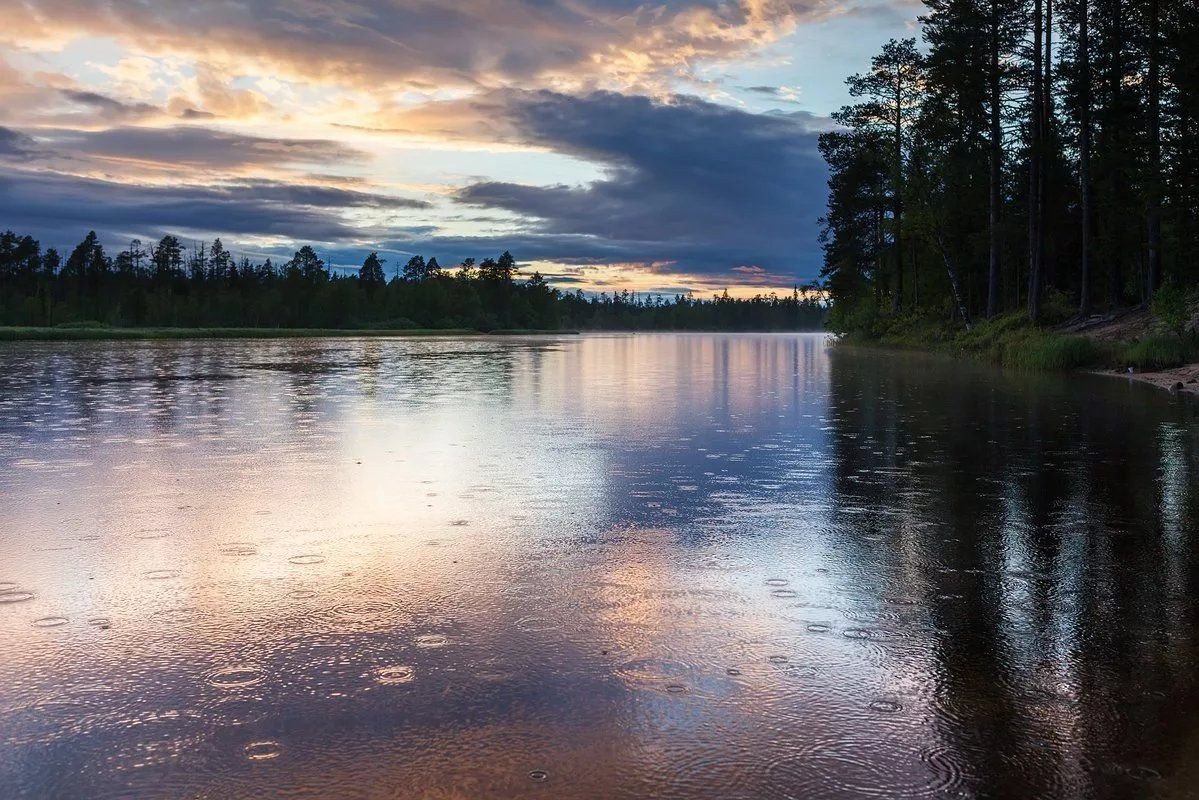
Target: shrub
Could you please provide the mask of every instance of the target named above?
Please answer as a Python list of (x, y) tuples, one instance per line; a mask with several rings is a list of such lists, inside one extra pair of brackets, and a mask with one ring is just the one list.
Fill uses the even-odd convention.
[(1190, 315), (1188, 299), (1185, 291), (1171, 283), (1160, 287), (1154, 294), (1152, 301), (1152, 314), (1179, 338), (1183, 337)]
[(63, 329), (81, 329), (104, 328), (111, 327), (106, 323), (94, 320), (80, 320), (60, 323), (53, 327)]

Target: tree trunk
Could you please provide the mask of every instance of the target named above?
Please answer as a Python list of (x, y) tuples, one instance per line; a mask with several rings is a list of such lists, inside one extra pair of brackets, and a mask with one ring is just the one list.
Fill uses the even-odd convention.
[(1159, 0), (1150, 0), (1149, 9), (1148, 80), (1149, 146), (1149, 163), (1147, 227), (1148, 264), (1146, 294), (1150, 302), (1161, 281), (1161, 142), (1160, 95), (1161, 91), (1159, 41)]
[(1035, 0), (1032, 24), (1034, 37), (1033, 44), (1032, 87), (1030, 107), (1030, 119), (1029, 176), (1030, 180), (1028, 205), (1029, 233), (1028, 314), (1034, 324), (1039, 320), (1040, 302), (1041, 209), (1040, 204), (1042, 196), (1041, 159), (1043, 101), (1042, 83), (1044, 78), (1042, 67), (1042, 50), (1043, 0)]
[(963, 300), (957, 272), (953, 265), (945, 243), (943, 233), (938, 229), (935, 237), (938, 248), (942, 256), (950, 283), (955, 303), (955, 309), (968, 330), (972, 329), (972, 324), (967, 307)]
[[(1112, 24), (1111, 63), (1108, 76), (1108, 91), (1110, 95), (1110, 105), (1112, 109), (1121, 109), (1123, 105), (1122, 95), (1123, 91), (1124, 69), (1122, 56), (1125, 46), (1121, 2), (1111, 3)], [(1118, 251), (1110, 253), (1111, 263), (1110, 290), (1112, 307), (1118, 309), (1123, 305), (1124, 282), (1123, 269), (1123, 261), (1125, 254)], [(1125, 187), (1122, 177), (1117, 170), (1109, 193), (1116, 198), (1125, 196)]]
[(895, 258), (896, 286), (892, 307), (892, 314), (897, 313), (901, 307), (904, 285), (903, 245), (902, 230), (903, 204), (903, 128), (903, 88), (902, 67), (897, 67), (895, 90), (894, 156), (893, 197), (892, 209), (894, 229), (893, 234), (893, 246)]
[(1078, 54), (1080, 121), (1079, 146), (1079, 169), (1081, 216), (1080, 287), (1079, 315), (1086, 316), (1091, 313), (1091, 297), (1090, 293), (1091, 271), (1092, 188), (1091, 183), (1091, 86), (1089, 22), (1090, 0), (1080, 0)]
[(1002, 129), (1000, 39), (1000, 21), (999, 0), (991, 0), (989, 85), (990, 95), (990, 120), (989, 253), (987, 319), (997, 316), (999, 306), (1000, 250), (1000, 221), (1002, 197)]

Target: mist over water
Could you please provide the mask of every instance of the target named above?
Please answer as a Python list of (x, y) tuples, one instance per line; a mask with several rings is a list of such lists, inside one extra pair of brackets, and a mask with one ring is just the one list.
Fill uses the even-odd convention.
[(1017, 375), (925, 357), (831, 349), (823, 335), (598, 335), (560, 338), (9, 344), (0, 349), (0, 793), (15, 798), (523, 798), (1190, 797), (1199, 782), (1199, 588), (1199, 449), (1194, 410), (1150, 388), (1104, 378)]

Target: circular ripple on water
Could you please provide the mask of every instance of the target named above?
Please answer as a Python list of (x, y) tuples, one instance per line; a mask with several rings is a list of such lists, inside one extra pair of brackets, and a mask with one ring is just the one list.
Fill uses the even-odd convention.
[(772, 762), (766, 767), (766, 780), (774, 791), (762, 793), (771, 796), (801, 797), (812, 800), (852, 797), (896, 798), (946, 797), (961, 785), (962, 773), (948, 760), (946, 752), (938, 751), (935, 757), (914, 747), (892, 742), (863, 740), (853, 736), (842, 736), (835, 740), (812, 740), (799, 744), (794, 752)]
[(843, 637), (857, 640), (875, 640), (879, 638), (878, 632), (873, 630), (858, 628), (851, 628), (843, 631), (842, 634)]
[(771, 595), (776, 598), (783, 599), (792, 599), (798, 597), (798, 593), (793, 590), (780, 588), (772, 591)]
[(528, 616), (516, 621), (515, 627), (523, 631), (532, 633), (556, 630), (562, 627), (561, 622), (547, 617), (533, 616)]
[(248, 743), (243, 749), (246, 759), (253, 761), (265, 761), (277, 758), (282, 754), (283, 747), (279, 742), (271, 740), (266, 740)]
[(632, 687), (652, 689), (676, 693), (684, 693), (695, 673), (693, 666), (685, 662), (668, 659), (646, 658), (628, 660), (618, 665), (615, 669), (616, 674)]
[(314, 565), (323, 563), (326, 559), (325, 556), (317, 554), (301, 554), (288, 558), (288, 562), (294, 565)]
[(779, 578), (770, 578), (765, 581), (765, 585), (776, 587), (783, 587), (788, 585), (789, 581), (785, 579)]
[(901, 615), (895, 611), (879, 608), (854, 608), (850, 607), (839, 609), (840, 613), (847, 619), (855, 623), (874, 624), (896, 622), (901, 619)]
[(252, 543), (240, 542), (223, 543), (218, 550), (224, 555), (235, 557), (247, 557), (257, 555), (258, 551), (256, 546)]
[(832, 628), (827, 624), (815, 623), (806, 625), (806, 631), (814, 633), (828, 633)]
[(207, 683), (216, 688), (229, 690), (247, 688), (260, 684), (267, 678), (264, 670), (258, 667), (250, 665), (234, 665), (216, 669), (206, 674), (205, 679)]
[(12, 604), (24, 602), (32, 599), (36, 596), (32, 592), (16, 590), (12, 590), (0, 594), (0, 604)]
[(502, 594), (508, 597), (518, 600), (535, 603), (551, 599), (551, 595), (548, 589), (542, 586), (529, 583), (517, 583), (509, 586), (502, 590)]
[(112, 624), (111, 618), (106, 617), (96, 617), (87, 619), (87, 624), (101, 630), (106, 630), (110, 628)]
[(411, 683), (415, 678), (415, 671), (412, 666), (396, 665), (378, 668), (373, 671), (373, 677), (379, 684), (391, 686)]
[(879, 699), (872, 701), (869, 705), (870, 709), (877, 712), (888, 713), (894, 713), (902, 710), (903, 706), (899, 702), (888, 699)]
[(157, 529), (146, 529), (140, 530), (134, 533), (134, 538), (142, 540), (149, 540), (165, 538), (170, 536), (171, 532), (166, 529), (159, 528)]
[(530, 780), (536, 783), (546, 783), (549, 779), (549, 775), (548, 771), (535, 769), (530, 771), (528, 774)]
[(388, 625), (405, 622), (407, 618), (395, 603), (384, 600), (374, 600), (369, 599), (343, 602), (335, 605), (327, 612), (334, 624), (340, 626), (373, 626)]
[(418, 636), (414, 639), (414, 643), (418, 648), (430, 649), (439, 648), (448, 644), (448, 637), (441, 634), (424, 634)]
[(171, 569), (164, 569), (160, 570), (152, 570), (143, 573), (143, 577), (149, 580), (168, 580), (177, 578), (181, 575), (180, 571)]
[(64, 626), (70, 622), (67, 618), (59, 616), (50, 616), (34, 620), (31, 624), (35, 627), (42, 628), (54, 628)]
[(289, 592), (287, 597), (298, 600), (305, 600), (314, 598), (318, 595), (314, 590), (308, 589), (297, 589)]

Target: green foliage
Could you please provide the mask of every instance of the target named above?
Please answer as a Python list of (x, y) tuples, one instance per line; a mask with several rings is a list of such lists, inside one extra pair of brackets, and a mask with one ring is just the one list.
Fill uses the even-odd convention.
[[(1083, 314), (1125, 308), (1152, 298), (1155, 312), (1176, 335), (1185, 328), (1185, 304), (1178, 292), (1199, 287), (1199, 179), (1199, 69), (1195, 69), (1199, 22), (1193, 3), (1066, 2), (922, 0), (918, 43), (894, 40), (883, 45), (866, 72), (847, 78), (851, 102), (832, 115), (840, 125), (820, 136), (820, 150), (829, 168), (827, 212), (822, 220), (823, 286), (831, 301), (830, 324), (837, 332), (873, 338), (898, 338), (881, 315), (900, 316), (915, 309), (938, 313), (959, 301), (974, 320), (1007, 312), (1022, 313), (1049, 327)], [(1081, 349), (1037, 347), (1047, 361), (1083, 359)], [(1167, 276), (1179, 287), (1156, 292)]]
[(1153, 336), (1127, 345), (1119, 352), (1119, 361), (1121, 365), (1135, 368), (1139, 370), (1161, 370), (1179, 366), (1199, 360), (1199, 348), (1193, 339), (1187, 339), (1180, 336)]
[(1086, 337), (1054, 334), (1034, 329), (1029, 329), (999, 340), (998, 363), (1006, 367), (1038, 371), (1064, 371), (1102, 366), (1106, 355), (1096, 342)]
[(97, 329), (111, 327), (104, 323), (96, 320), (76, 320), (78, 321), (61, 322), (54, 326), (56, 329)]
[(402, 278), (387, 282), (382, 260), (372, 252), (360, 268), (348, 274), (330, 268), (312, 247), (303, 246), (282, 266), (236, 258), (219, 243), (193, 245), (186, 257), (178, 238), (169, 235), (147, 250), (135, 239), (115, 260), (106, 255), (96, 234), (88, 234), (63, 266), (54, 250), (42, 251), (36, 240), (9, 232), (0, 234), (0, 325), (12, 326), (4, 337), (112, 338), (139, 335), (124, 329), (206, 329), (223, 336), (229, 331), (260, 330), (271, 337), (295, 329), (333, 329), (364, 332), (445, 329), (489, 331), (583, 329), (668, 330), (821, 330), (827, 310), (821, 301), (798, 293), (761, 295), (746, 299), (640, 296), (625, 292), (588, 297), (579, 292), (564, 295), (537, 273), (523, 281), (511, 252), (476, 263), (469, 258), (457, 272), (443, 269), (436, 258), (411, 257)]
[[(1111, 357), (1101, 345), (1086, 337), (1055, 334), (1032, 326), (1023, 313), (1013, 312), (976, 325), (968, 330), (963, 326), (945, 323), (942, 317), (914, 314), (892, 318), (872, 342), (889, 347), (932, 350), (1016, 369), (1035, 371), (1059, 371), (1103, 366)], [(860, 341), (861, 337), (850, 337), (849, 341)]]
[(1166, 284), (1159, 288), (1152, 298), (1152, 312), (1155, 318), (1162, 323), (1180, 339), (1184, 336), (1190, 317), (1190, 303), (1186, 292), (1174, 284)]

